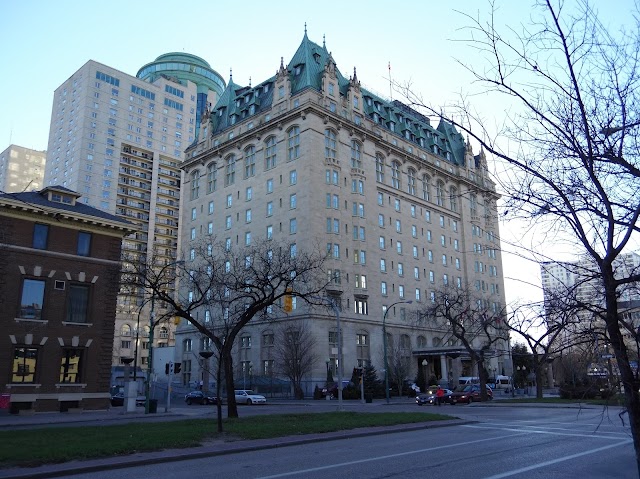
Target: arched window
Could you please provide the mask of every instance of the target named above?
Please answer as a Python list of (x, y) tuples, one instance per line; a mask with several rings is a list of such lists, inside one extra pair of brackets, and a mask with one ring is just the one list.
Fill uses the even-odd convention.
[(432, 340), (433, 347), (438, 347), (442, 345), (442, 341), (441, 338), (437, 337), (434, 337)]
[(376, 180), (377, 182), (384, 183), (385, 179), (385, 172), (384, 159), (382, 155), (378, 153), (377, 155), (376, 153)]
[(420, 336), (417, 337), (417, 347), (420, 348), (426, 348), (427, 346), (427, 341), (425, 336), (420, 335)]
[(400, 163), (396, 160), (392, 161), (392, 186), (395, 188), (400, 189), (401, 187), (400, 174)]
[(469, 198), (470, 202), (470, 212), (472, 217), (477, 217), (477, 198), (475, 194), (471, 194)]
[(210, 163), (207, 167), (207, 193), (211, 193), (216, 190), (217, 176), (217, 167), (216, 163)]
[(436, 184), (436, 204), (439, 206), (444, 206), (444, 183), (442, 180), (438, 180)]
[(199, 188), (200, 174), (199, 170), (195, 170), (191, 175), (191, 200), (197, 199), (199, 195)]
[(235, 180), (235, 164), (236, 162), (235, 155), (232, 154), (227, 157), (225, 161), (225, 186), (234, 184)]
[(408, 172), (408, 188), (407, 190), (409, 194), (415, 195), (415, 173), (416, 173), (414, 169), (413, 168), (409, 168), (407, 174)]
[(362, 169), (361, 152), (361, 145), (357, 141), (353, 140), (351, 144), (351, 167), (354, 168)]
[(449, 190), (450, 202), (450, 208), (453, 212), (457, 212), (458, 210), (458, 204), (457, 199), (458, 193), (456, 188), (452, 186)]
[(244, 179), (255, 176), (255, 150), (254, 146), (248, 146), (244, 151)]
[(299, 157), (300, 139), (300, 129), (297, 125), (288, 130), (288, 155), (287, 160), (290, 161), (297, 159)]
[(277, 162), (276, 151), (276, 140), (274, 136), (270, 136), (265, 142), (265, 170), (271, 169), (275, 167)]
[(149, 337), (150, 335), (150, 327), (146, 325), (143, 328), (143, 333), (144, 337)]
[(400, 336), (400, 347), (403, 351), (405, 353), (410, 350), (411, 350), (411, 343), (410, 338), (408, 335), (404, 334)]
[(426, 174), (422, 176), (422, 196), (424, 200), (429, 201), (430, 201), (430, 177)]
[(131, 336), (131, 328), (129, 324), (123, 324), (121, 328), (121, 336)]
[(336, 158), (336, 133), (330, 129), (325, 129), (325, 158)]

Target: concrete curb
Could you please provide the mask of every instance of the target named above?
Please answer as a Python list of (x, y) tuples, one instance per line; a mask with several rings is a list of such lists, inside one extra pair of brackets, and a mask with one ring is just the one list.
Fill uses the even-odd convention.
[(116, 469), (145, 465), (194, 459), (261, 450), (270, 449), (328, 441), (419, 430), (473, 424), (478, 421), (462, 420), (455, 420), (435, 421), (388, 426), (372, 427), (326, 433), (295, 436), (258, 440), (244, 440), (223, 442), (187, 449), (174, 449), (82, 461), (74, 461), (61, 464), (53, 464), (31, 468), (16, 468), (0, 469), (0, 479), (34, 479), (60, 477), (77, 474)]

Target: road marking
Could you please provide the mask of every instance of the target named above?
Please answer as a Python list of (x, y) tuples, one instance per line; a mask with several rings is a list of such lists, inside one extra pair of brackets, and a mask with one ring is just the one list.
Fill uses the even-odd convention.
[(632, 443), (631, 439), (626, 441), (619, 442), (598, 448), (570, 455), (536, 464), (522, 468), (504, 472), (496, 475), (489, 476), (483, 479), (499, 479), (508, 477), (552, 465), (558, 463), (584, 456), (597, 453), (609, 449), (618, 447)]
[[(553, 431), (537, 430), (527, 429), (527, 433), (530, 434), (553, 435), (564, 436), (581, 437), (618, 440), (620, 437), (612, 437), (586, 433), (588, 434), (574, 433), (564, 433)], [(515, 432), (520, 432), (523, 430), (521, 428), (515, 429), (508, 427), (489, 426), (469, 425), (465, 425), (461, 427), (464, 427), (478, 429), (503, 430)]]
[[(490, 441), (494, 441), (499, 438), (494, 437), (446, 445), (433, 447), (393, 454), (335, 464), (300, 470), (292, 471), (284, 473), (266, 476), (262, 476), (256, 479), (272, 479), (291, 476), (298, 476), (305, 473), (315, 472), (370, 462), (383, 460), (405, 456), (450, 448), (456, 448), (462, 446)], [(522, 436), (527, 435), (518, 430), (518, 433), (507, 436), (501, 436), (499, 439)]]

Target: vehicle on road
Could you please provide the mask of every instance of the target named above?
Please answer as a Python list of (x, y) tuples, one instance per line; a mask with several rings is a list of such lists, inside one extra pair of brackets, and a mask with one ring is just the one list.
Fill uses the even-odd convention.
[[(113, 394), (110, 399), (111, 406), (113, 407), (124, 406), (124, 393), (120, 392), (119, 393)], [(146, 398), (143, 396), (137, 396), (135, 401), (136, 406), (145, 406)]]
[(203, 391), (197, 390), (192, 391), (185, 395), (185, 401), (188, 405), (195, 404), (207, 405), (210, 404), (217, 404), (217, 397), (212, 395), (205, 395)]
[(235, 397), (236, 403), (241, 404), (245, 404), (249, 405), (256, 404), (266, 404), (266, 399), (264, 396), (256, 394), (251, 390), (235, 390)]
[[(464, 403), (469, 404), (474, 401), (480, 401), (480, 385), (476, 384), (472, 384), (470, 385), (460, 386), (453, 391), (449, 396), (448, 402), (451, 404)], [(493, 399), (493, 392), (489, 386), (486, 386), (487, 396), (489, 400)]]
[[(437, 387), (433, 388), (428, 388), (426, 393), (418, 394), (416, 397), (416, 404), (420, 405), (429, 404), (436, 404), (436, 395)], [(444, 404), (450, 403), (450, 396), (453, 392), (449, 389), (443, 388), (444, 394), (441, 401), (443, 405)]]

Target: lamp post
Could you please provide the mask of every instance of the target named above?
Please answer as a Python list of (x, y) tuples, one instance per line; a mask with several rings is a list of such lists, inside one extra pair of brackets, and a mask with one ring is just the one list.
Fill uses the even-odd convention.
[(385, 379), (385, 392), (386, 402), (388, 405), (390, 401), (389, 392), (388, 366), (387, 349), (386, 321), (387, 312), (393, 307), (398, 304), (412, 304), (412, 300), (407, 301), (398, 301), (392, 304), (384, 310), (382, 328), (383, 326), (383, 351), (384, 357)]
[[(150, 410), (150, 384), (153, 371), (153, 352), (154, 330), (156, 324), (155, 319), (155, 292), (152, 290), (151, 301), (150, 318), (149, 346), (149, 350), (147, 372), (145, 386), (145, 414), (149, 414)], [(168, 263), (162, 267), (158, 273), (158, 278), (160, 278), (168, 266), (175, 266), (186, 262), (182, 260), (179, 260)]]
[(427, 369), (428, 363), (427, 359), (423, 359), (423, 360), (421, 363), (423, 367), (424, 378), (424, 382), (423, 387), (424, 387), (424, 391), (425, 393), (428, 386)]
[(214, 353), (211, 351), (200, 351), (199, 354), (203, 359), (204, 365), (203, 390), (204, 389), (203, 393), (208, 396), (209, 384), (209, 360)]

